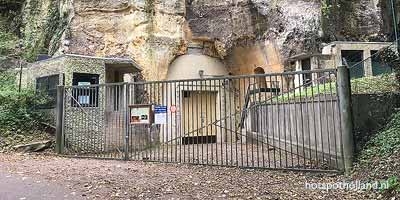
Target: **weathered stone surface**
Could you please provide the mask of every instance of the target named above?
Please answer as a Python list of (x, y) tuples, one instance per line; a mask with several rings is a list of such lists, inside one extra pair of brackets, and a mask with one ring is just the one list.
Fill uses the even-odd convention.
[[(246, 65), (252, 68), (256, 65), (266, 65), (267, 71), (269, 66), (283, 66), (288, 57), (304, 52), (318, 52), (323, 44), (335, 40), (348, 40), (379, 41), (391, 38), (392, 25), (389, 1), (377, 0), (358, 0), (354, 1), (340, 0), (327, 1), (313, 0), (231, 0), (222, 1), (206, 0), (106, 0), (102, 1), (92, 0), (47, 0), (34, 4), (37, 0), (26, 0), (23, 12), (23, 27), (22, 31), (26, 41), (31, 41), (39, 48), (48, 46), (50, 54), (70, 53), (111, 57), (129, 57), (135, 59), (144, 69), (144, 75), (147, 80), (164, 79), (167, 73), (169, 64), (178, 56), (186, 53), (188, 44), (195, 40), (213, 41), (216, 55), (212, 52), (206, 53), (223, 59), (230, 71), (242, 71), (247, 73), (251, 69), (243, 70), (236, 70)], [(249, 50), (255, 50), (242, 58), (237, 52), (243, 49)], [(57, 26), (48, 26), (53, 16)], [(51, 5), (56, 5), (58, 9), (51, 9)], [(242, 62), (246, 60), (256, 60), (256, 62)], [(30, 5), (41, 5), (35, 9)], [(59, 14), (54, 16), (54, 10)], [(27, 23), (33, 19), (34, 23)]]

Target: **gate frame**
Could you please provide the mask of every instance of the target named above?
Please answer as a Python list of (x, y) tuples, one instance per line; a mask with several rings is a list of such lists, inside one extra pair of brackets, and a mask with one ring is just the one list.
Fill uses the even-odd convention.
[[(347, 175), (352, 169), (354, 154), (353, 120), (351, 105), (351, 86), (349, 68), (346, 66), (340, 66), (336, 69), (337, 75), (337, 93), (339, 104), (339, 114), (342, 144), (342, 152), (343, 164), (339, 170), (343, 170)], [(55, 150), (57, 154), (64, 154), (64, 114), (65, 86), (60, 85), (57, 86), (56, 127), (56, 145)], [(129, 141), (130, 137), (129, 126), (129, 107), (130, 95), (135, 96), (135, 93), (130, 94), (131, 86), (133, 87), (133, 92), (136, 85), (149, 82), (135, 82), (133, 83), (122, 83), (125, 98), (123, 98), (123, 103), (125, 112), (124, 147), (124, 155), (123, 160), (129, 160)], [(186, 80), (178, 80), (156, 81), (152, 81), (149, 83), (167, 83), (179, 81), (185, 81), (202, 80), (204, 79), (190, 79)], [(225, 79), (247, 77), (250, 75), (242, 75), (240, 76), (232, 76), (222, 77)], [(221, 76), (217, 78), (208, 78), (204, 80), (221, 80)], [(261, 75), (252, 75), (250, 76), (256, 78), (261, 76), (265, 76), (265, 74)], [(308, 72), (321, 72), (325, 70), (313, 70)], [(282, 73), (285, 74), (293, 74), (293, 72)], [(278, 170), (281, 168), (272, 168)], [(267, 75), (275, 75), (273, 73)], [(323, 170), (315, 170), (318, 171), (325, 171)], [(306, 73), (305, 71), (300, 73)]]

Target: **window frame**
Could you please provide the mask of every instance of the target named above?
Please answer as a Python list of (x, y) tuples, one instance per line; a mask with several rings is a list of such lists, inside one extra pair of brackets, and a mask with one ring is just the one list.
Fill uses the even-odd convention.
[[(49, 75), (36, 78), (36, 85), (35, 92), (38, 96), (43, 94), (50, 98), (48, 102), (44, 104), (39, 106), (39, 108), (44, 109), (52, 109), (56, 107), (57, 103), (57, 86), (60, 85), (60, 75), (62, 74), (51, 74), (53, 75)], [(52, 84), (50, 83), (56, 83), (56, 85)]]
[[(91, 86), (94, 85), (98, 85), (100, 80), (100, 74), (85, 73), (81, 73), (75, 72), (72, 75), (72, 83), (73, 89), (72, 87), (71, 107), (75, 107), (94, 108), (99, 107), (99, 86)], [(83, 103), (82, 104), (81, 99), (85, 99), (87, 98), (88, 103)], [(81, 83), (90, 83), (87, 87), (84, 85), (78, 85)], [(84, 97), (86, 98), (81, 98)]]

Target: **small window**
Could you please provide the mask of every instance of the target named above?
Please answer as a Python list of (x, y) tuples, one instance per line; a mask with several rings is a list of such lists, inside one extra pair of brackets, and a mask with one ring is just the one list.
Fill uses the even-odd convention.
[(81, 86), (79, 87), (74, 87), (72, 93), (73, 93), (72, 106), (77, 107), (79, 106), (84, 107), (98, 107), (98, 97), (99, 95), (98, 86), (90, 86), (99, 84), (99, 75), (97, 74), (75, 73), (73, 73), (73, 86)]
[(186, 98), (190, 98), (190, 92), (188, 91), (183, 91), (183, 97)]
[(57, 101), (57, 87), (59, 84), (59, 75), (51, 75), (53, 76), (49, 76), (41, 77), (36, 79), (36, 93), (40, 95), (46, 96), (47, 100), (45, 104), (44, 104), (39, 107), (46, 109), (55, 108)]

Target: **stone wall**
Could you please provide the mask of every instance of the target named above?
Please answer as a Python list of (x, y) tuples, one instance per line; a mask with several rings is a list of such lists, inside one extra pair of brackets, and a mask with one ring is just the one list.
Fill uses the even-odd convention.
[(47, 76), (59, 74), (60, 76), (60, 80), (59, 84), (61, 85), (72, 86), (73, 72), (80, 73), (85, 73), (100, 74), (99, 83), (105, 83), (105, 62), (101, 59), (81, 57), (71, 56), (60, 56), (54, 58), (29, 64), (28, 67), (23, 70), (22, 79), (22, 86), (27, 87), (35, 88), (37, 78)]
[(330, 1), (308, 0), (233, 0), (227, 1), (197, 0), (186, 1), (180, 0), (161, 1), (157, 0), (106, 0), (102, 1), (92, 0), (26, 0), (21, 13), (23, 21), (21, 28), (22, 35), (25, 45), (34, 50), (31, 55), (41, 52), (58, 55), (62, 53), (70, 53), (106, 57), (128, 57), (137, 61), (144, 69), (143, 74), (147, 80), (159, 80), (166, 79), (169, 65), (178, 56), (186, 53), (188, 45), (195, 40), (211, 41), (217, 53), (213, 55), (222, 59), (233, 74), (251, 73), (255, 66), (265, 67), (265, 71), (283, 71), (288, 57), (305, 52), (319, 52), (323, 44), (336, 40), (380, 41), (390, 39), (391, 33), (390, 9), (387, 1), (377, 0), (362, 0), (352, 1), (338, 0)]

